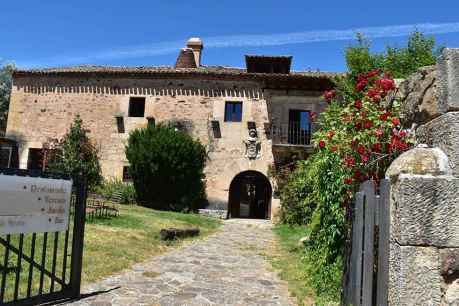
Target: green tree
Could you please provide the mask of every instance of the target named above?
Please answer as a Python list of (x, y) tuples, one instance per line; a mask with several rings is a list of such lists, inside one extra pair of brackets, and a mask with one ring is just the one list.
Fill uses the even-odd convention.
[(176, 129), (168, 124), (155, 126), (150, 126), (146, 128), (133, 131), (130, 135), (126, 149), (126, 156), (130, 164), (130, 173), (133, 179), (139, 203), (148, 207), (165, 210), (183, 211), (196, 210), (205, 197), (203, 178), (203, 172), (207, 156), (204, 146), (185, 132)]
[(345, 55), (349, 76), (349, 80), (356, 82), (357, 76), (376, 69), (385, 72), (390, 73), (393, 78), (404, 78), (413, 73), (419, 68), (424, 66), (435, 65), (437, 57), (443, 48), (435, 46), (435, 39), (431, 37), (427, 37), (420, 32), (416, 31), (409, 36), (406, 47), (397, 47), (387, 46), (385, 52), (370, 52), (371, 43), (361, 34), (357, 34), (357, 43), (346, 48)]
[(15, 68), (13, 64), (7, 64), (0, 68), (0, 135), (5, 131), (6, 127), (10, 96), (11, 92), (12, 80), (12, 74)]
[(89, 139), (84, 128), (81, 118), (77, 115), (67, 134), (60, 140), (49, 146), (49, 153), (48, 169), (52, 171), (56, 171), (68, 174), (75, 180), (84, 177), (86, 178), (89, 188), (93, 188), (99, 184), (102, 179), (101, 174), (101, 170), (98, 158), (98, 152), (96, 148)]

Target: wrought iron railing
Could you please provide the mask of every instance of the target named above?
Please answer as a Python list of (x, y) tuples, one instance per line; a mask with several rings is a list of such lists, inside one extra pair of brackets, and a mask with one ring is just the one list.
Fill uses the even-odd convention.
[(273, 144), (282, 145), (290, 145), (307, 146), (311, 144), (311, 124), (304, 125), (306, 124), (299, 122), (288, 122), (290, 123), (280, 124), (273, 123), (271, 127), (271, 135)]

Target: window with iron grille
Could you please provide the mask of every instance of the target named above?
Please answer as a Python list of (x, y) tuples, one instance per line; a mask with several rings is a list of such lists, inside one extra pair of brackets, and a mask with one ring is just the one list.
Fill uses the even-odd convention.
[(129, 103), (129, 107), (128, 116), (131, 117), (144, 117), (145, 111), (145, 97), (131, 97)]
[(227, 122), (241, 122), (242, 120), (242, 102), (226, 102), (225, 107), (225, 114), (224, 121)]

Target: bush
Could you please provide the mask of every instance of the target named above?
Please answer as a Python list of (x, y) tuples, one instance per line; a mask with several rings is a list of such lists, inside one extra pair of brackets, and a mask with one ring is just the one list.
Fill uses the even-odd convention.
[(133, 180), (139, 203), (148, 207), (164, 210), (183, 211), (189, 211), (196, 210), (205, 197), (203, 180), (204, 176), (203, 171), (207, 155), (203, 145), (186, 133), (175, 129), (166, 124), (133, 131), (130, 135), (126, 149), (126, 156), (130, 164), (130, 173)]
[(136, 204), (136, 194), (135, 189), (132, 183), (126, 183), (119, 179), (113, 179), (105, 180), (95, 189), (95, 193), (99, 194), (108, 199), (114, 199), (116, 194), (117, 198), (119, 194), (120, 198), (119, 200), (121, 204)]
[(75, 180), (85, 177), (89, 188), (92, 189), (102, 182), (101, 170), (98, 158), (98, 152), (96, 148), (89, 139), (83, 127), (83, 123), (80, 117), (77, 115), (67, 134), (61, 140), (57, 140), (50, 144), (46, 144), (50, 153), (47, 167), (50, 170), (65, 173), (69, 175)]
[(280, 190), (281, 194), (281, 200), (282, 204), (281, 209), (281, 222), (287, 224), (296, 225), (309, 224), (310, 220), (315, 207), (312, 196), (308, 196), (314, 192), (313, 188), (313, 183), (315, 172), (313, 157), (311, 159), (297, 162), (295, 170), (289, 175), (286, 182)]
[(368, 42), (360, 37), (358, 45), (349, 47), (346, 51), (346, 58), (349, 72), (346, 76), (335, 79), (336, 89), (325, 93), (324, 97), (329, 104), (326, 110), (320, 115), (319, 129), (313, 136), (314, 142), (319, 150), (306, 161), (300, 162), (296, 170), (290, 175), (287, 185), (281, 190), (282, 206), (282, 222), (294, 224), (307, 224), (310, 231), (309, 238), (305, 246), (305, 259), (312, 284), (319, 298), (325, 295), (339, 301), (341, 285), (341, 278), (346, 245), (349, 235), (351, 210), (354, 192), (362, 181), (369, 179), (379, 181), (392, 161), (402, 152), (410, 148), (411, 142), (409, 131), (401, 129), (398, 102), (391, 99), (389, 93), (395, 86), (392, 76), (405, 77), (420, 67), (435, 64), (434, 41), (417, 32), (410, 37), (407, 48), (387, 48), (386, 53), (370, 54)]

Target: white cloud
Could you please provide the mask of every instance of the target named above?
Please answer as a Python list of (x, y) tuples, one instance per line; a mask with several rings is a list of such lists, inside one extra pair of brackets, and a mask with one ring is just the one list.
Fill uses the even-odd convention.
[[(459, 22), (456, 23), (427, 23), (403, 25), (395, 25), (376, 27), (366, 27), (341, 30), (321, 30), (298, 32), (271, 34), (253, 34), (206, 37), (202, 38), (206, 48), (252, 47), (273, 46), (296, 44), (302, 44), (318, 42), (350, 40), (355, 39), (356, 33), (362, 33), (368, 38), (382, 38), (407, 36), (415, 30), (431, 35), (436, 34), (459, 33)], [(77, 55), (59, 56), (42, 59), (34, 61), (18, 61), (18, 66), (23, 67), (56, 66), (80, 64), (97, 62), (101, 60), (107, 60), (137, 58), (148, 57), (177, 53), (179, 48), (184, 47), (186, 39), (182, 41), (173, 41), (128, 47), (124, 48), (116, 48), (109, 50), (96, 51), (85, 55)]]

